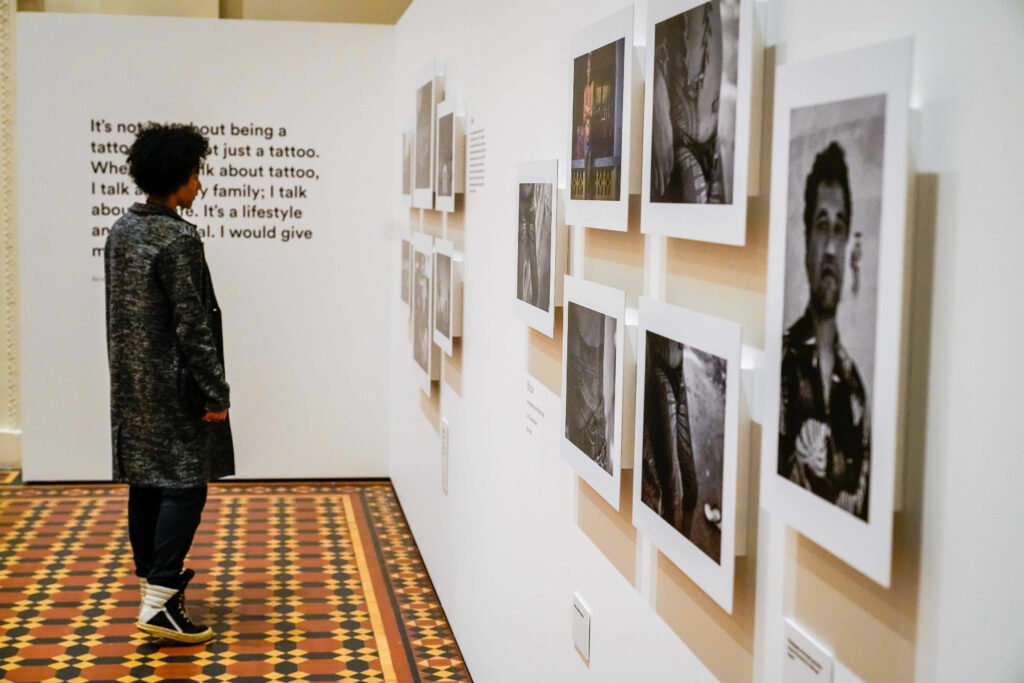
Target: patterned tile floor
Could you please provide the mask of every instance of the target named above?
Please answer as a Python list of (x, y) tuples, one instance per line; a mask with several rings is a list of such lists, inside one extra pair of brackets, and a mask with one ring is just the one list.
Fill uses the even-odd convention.
[(191, 681), (372, 683), (382, 681), (470, 681), (469, 676), (391, 486), (387, 482), (235, 483), (213, 485), (187, 565), (198, 572), (188, 595), (191, 615), (214, 628), (217, 637), (203, 645), (182, 645), (153, 639), (133, 627), (139, 605), (125, 523), (127, 487), (110, 485), (21, 485), (16, 475), (0, 471), (0, 680), (16, 682), (69, 681)]

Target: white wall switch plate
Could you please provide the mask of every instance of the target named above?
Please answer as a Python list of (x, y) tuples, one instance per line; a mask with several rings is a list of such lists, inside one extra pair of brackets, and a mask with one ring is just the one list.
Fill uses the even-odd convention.
[(448, 480), (450, 453), (451, 433), (450, 424), (446, 418), (441, 418), (440, 422), (441, 450), (441, 486), (444, 494), (448, 495)]
[(831, 683), (833, 679), (833, 654), (813, 638), (801, 627), (791, 619), (787, 618), (785, 628), (785, 648), (783, 682), (788, 683)]
[(589, 663), (590, 659), (590, 636), (591, 614), (589, 609), (578, 594), (574, 592), (572, 595), (572, 630), (574, 645), (584, 660)]

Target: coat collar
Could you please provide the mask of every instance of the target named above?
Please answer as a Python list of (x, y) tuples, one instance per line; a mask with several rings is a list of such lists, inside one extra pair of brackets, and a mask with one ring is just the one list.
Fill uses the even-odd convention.
[(139, 215), (163, 215), (181, 219), (177, 211), (166, 206), (144, 202), (136, 202), (130, 207), (129, 211)]

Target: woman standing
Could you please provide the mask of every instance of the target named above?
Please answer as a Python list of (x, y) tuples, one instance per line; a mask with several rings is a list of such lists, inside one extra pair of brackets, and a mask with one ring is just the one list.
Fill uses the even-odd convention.
[(105, 246), (105, 268), (108, 357), (111, 381), (111, 418), (114, 480), (129, 483), (128, 527), (143, 599), (137, 626), (148, 633), (185, 642), (201, 642), (213, 637), (213, 629), (193, 624), (184, 607), (184, 590), (195, 572), (182, 569), (206, 500), (208, 482), (234, 473), (232, 437), (228, 420), (229, 390), (225, 374), (220, 314), (197, 227), (181, 218), (176, 209), (190, 208), (201, 187), (198, 170), (209, 151), (208, 140), (193, 126), (149, 124), (140, 131), (128, 153), (129, 173), (148, 201), (134, 204), (111, 228)]

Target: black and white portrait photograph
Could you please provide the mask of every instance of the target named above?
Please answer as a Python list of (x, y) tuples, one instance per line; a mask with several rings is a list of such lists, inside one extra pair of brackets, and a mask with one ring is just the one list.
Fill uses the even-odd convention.
[(566, 317), (567, 371), (565, 437), (608, 474), (612, 474), (612, 450), (614, 442), (614, 419), (616, 395), (615, 377), (616, 351), (615, 345), (617, 320), (573, 302), (568, 302)]
[(653, 102), (650, 197), (652, 202), (715, 204), (729, 204), (732, 200), (733, 151), (735, 147), (736, 125), (737, 57), (739, 18), (739, 0), (712, 0), (656, 24), (654, 32), (654, 79), (652, 85)]
[(721, 546), (723, 468), (725, 433), (726, 359), (647, 330), (646, 344), (643, 440), (643, 467), (640, 500), (715, 562), (720, 562)]
[(901, 376), (903, 345), (903, 301), (909, 170), (909, 108), (913, 42), (902, 39), (779, 67), (776, 73), (765, 344), (764, 424), (774, 426), (762, 432), (762, 504), (794, 528), (885, 587), (891, 578), (893, 515), (896, 502), (896, 456), (901, 428)]
[(432, 336), (430, 326), (430, 255), (415, 249), (413, 256), (413, 358), (425, 374), (430, 372), (430, 348), (432, 344)]
[(434, 288), (435, 330), (440, 333), (443, 337), (450, 338), (452, 334), (451, 326), (452, 258), (446, 254), (435, 252), (434, 259)]
[(433, 81), (428, 81), (417, 88), (416, 103), (415, 158), (415, 189), (431, 189), (431, 147), (433, 139), (432, 129), (434, 110), (434, 86)]
[(401, 239), (401, 298), (403, 303), (409, 304), (410, 300), (411, 272), (411, 245), (408, 239)]
[(730, 244), (745, 243), (745, 219), (750, 139), (750, 111), (752, 59), (751, 0), (651, 0), (648, 21), (648, 53), (646, 57), (643, 205), (643, 232)]
[(634, 436), (634, 459), (633, 508), (634, 524), (672, 561), (724, 609), (731, 613), (738, 514), (737, 473), (739, 466), (739, 371), (741, 351), (741, 332), (739, 324), (652, 299), (640, 297), (637, 348), (636, 426)]
[(623, 291), (571, 276), (565, 276), (565, 306), (563, 318), (562, 416), (561, 455), (590, 486), (612, 506), (618, 510), (622, 463), (623, 363), (625, 348), (625, 295)]
[(620, 197), (620, 187), (622, 179), (623, 93), (623, 78), (625, 39), (621, 39), (576, 57), (574, 61), (572, 119), (573, 142), (572, 147), (570, 198), (616, 202)]
[(449, 113), (438, 118), (438, 138), (436, 187), (438, 197), (450, 197), (454, 195), (454, 113)]
[(552, 307), (551, 295), (552, 239), (553, 184), (548, 183), (519, 183), (518, 222), (517, 296), (520, 301), (547, 313)]
[(784, 316), (785, 331), (782, 342), (778, 474), (866, 522), (871, 482), (870, 412), (873, 374), (885, 118), (885, 95), (874, 96), (793, 109), (790, 116), (789, 178)]

